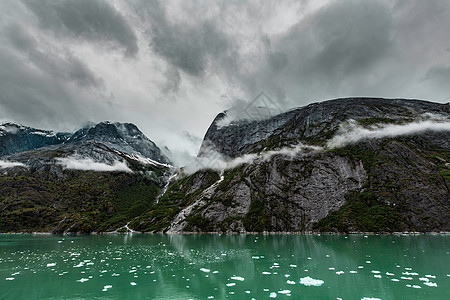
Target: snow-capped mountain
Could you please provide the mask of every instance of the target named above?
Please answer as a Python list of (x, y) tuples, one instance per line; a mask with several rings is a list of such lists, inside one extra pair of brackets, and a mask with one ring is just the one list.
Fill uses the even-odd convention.
[(158, 162), (166, 164), (170, 163), (169, 159), (163, 154), (158, 146), (144, 135), (133, 123), (102, 122), (97, 124), (84, 127), (77, 131), (66, 142), (71, 143), (83, 141), (94, 141), (103, 143), (110, 148), (135, 157), (149, 158)]
[[(119, 152), (141, 162), (150, 162), (165, 164), (170, 164), (170, 160), (163, 154), (158, 146), (144, 135), (134, 124), (128, 123), (120, 123), (103, 122), (86, 126), (73, 133), (64, 133), (38, 129), (33, 128), (12, 123), (5, 123), (0, 126), (0, 157), (24, 151), (32, 150), (50, 146), (65, 145), (65, 149), (70, 148), (72, 144), (75, 152), (79, 144), (95, 143), (102, 144), (108, 148)], [(93, 159), (103, 161), (101, 153), (94, 152), (88, 157), (94, 156)], [(79, 148), (75, 153), (80, 153)]]
[(0, 156), (38, 148), (46, 146), (64, 143), (71, 137), (71, 133), (64, 133), (37, 129), (12, 123), (3, 123), (0, 127)]

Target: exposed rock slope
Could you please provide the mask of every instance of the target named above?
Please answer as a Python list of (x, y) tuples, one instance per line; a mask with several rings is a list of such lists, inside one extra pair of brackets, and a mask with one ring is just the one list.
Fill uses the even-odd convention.
[[(208, 147), (212, 147), (225, 157), (231, 158), (250, 153), (260, 153), (260, 157), (232, 169), (226, 170), (222, 179), (216, 171), (199, 171), (192, 175), (182, 177), (171, 186), (160, 202), (161, 208), (171, 209), (169, 226), (168, 221), (150, 229), (174, 231), (317, 231), (368, 231), (381, 232), (404, 231), (450, 231), (450, 130), (422, 131), (377, 138), (363, 139), (358, 142), (333, 148), (326, 147), (328, 140), (339, 133), (340, 125), (352, 118), (361, 129), (375, 130), (388, 124), (407, 125), (412, 122), (438, 116), (440, 121), (448, 125), (450, 121), (450, 109), (448, 104), (440, 104), (423, 101), (395, 99), (339, 99), (314, 104), (260, 121), (235, 121), (223, 127), (224, 112), (216, 118), (206, 134), (200, 155), (206, 155)], [(267, 150), (279, 149), (299, 142), (324, 146), (321, 150), (313, 150), (266, 156)], [(141, 216), (140, 224), (147, 224), (151, 219)]]

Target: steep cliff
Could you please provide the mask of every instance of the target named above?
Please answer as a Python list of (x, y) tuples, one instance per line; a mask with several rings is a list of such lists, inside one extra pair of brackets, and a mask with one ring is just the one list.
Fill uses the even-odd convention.
[[(340, 99), (314, 104), (263, 120), (241, 120), (224, 122), (227, 113), (219, 114), (207, 132), (199, 156), (207, 156), (212, 148), (223, 156), (232, 169), (226, 169), (220, 179), (219, 172), (201, 170), (191, 175), (182, 176), (171, 185), (159, 204), (163, 208), (170, 208), (170, 226), (167, 222), (151, 229), (166, 231), (210, 231), (233, 232), (264, 231), (323, 231), (352, 232), (362, 231), (381, 232), (406, 231), (450, 231), (450, 109), (448, 104), (440, 104), (423, 101), (396, 99)], [(319, 146), (301, 150), (291, 147), (300, 143)], [(151, 219), (141, 215), (140, 224), (152, 223)], [(239, 158), (243, 163), (234, 167)]]

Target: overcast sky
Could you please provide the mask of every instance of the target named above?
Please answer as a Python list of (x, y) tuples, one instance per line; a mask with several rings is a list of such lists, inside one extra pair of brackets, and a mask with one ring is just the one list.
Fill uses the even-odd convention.
[(195, 155), (202, 138), (215, 115), (221, 111), (253, 99), (262, 90), (281, 107), (286, 109), (328, 99), (352, 96), (397, 97), (423, 99), (441, 102), (450, 102), (450, 1), (418, 0), (390, 1), (386, 0), (300, 1), (180, 1), (26, 0), (1, 0), (0, 5), (0, 121), (12, 121), (39, 128), (72, 131), (89, 121), (97, 122), (105, 120), (135, 123), (147, 136), (161, 146), (166, 145), (180, 155), (184, 151)]

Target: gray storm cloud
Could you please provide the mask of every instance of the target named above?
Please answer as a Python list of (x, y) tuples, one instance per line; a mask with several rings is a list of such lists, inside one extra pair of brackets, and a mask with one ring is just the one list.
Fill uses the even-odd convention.
[(57, 36), (62, 38), (69, 37), (101, 44), (104, 43), (110, 43), (112, 48), (120, 48), (124, 50), (125, 55), (130, 56), (136, 55), (139, 49), (137, 43), (137, 38), (132, 28), (127, 21), (108, 1), (100, 0), (79, 0), (57, 1), (48, 0), (38, 1), (23, 0), (23, 2), (37, 17), (42, 28), (50, 30)]
[(227, 109), (244, 107), (263, 90), (283, 110), (327, 99), (356, 96), (395, 98), (411, 98), (447, 102), (450, 96), (450, 43), (447, 36), (450, 25), (450, 2), (443, 0), (428, 1), (348, 0), (297, 1), (293, 0), (274, 1), (163, 1), (79, 0), (57, 1), (6, 0), (0, 3), (0, 119), (58, 130), (76, 129), (87, 121), (117, 120), (136, 123), (147, 135), (161, 146), (167, 145), (176, 156), (178, 149), (190, 148), (189, 155), (178, 153), (180, 157), (195, 156), (200, 143), (187, 138), (186, 132), (200, 140), (216, 114)]

